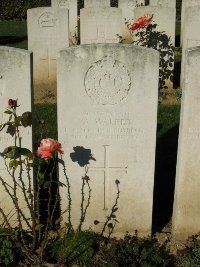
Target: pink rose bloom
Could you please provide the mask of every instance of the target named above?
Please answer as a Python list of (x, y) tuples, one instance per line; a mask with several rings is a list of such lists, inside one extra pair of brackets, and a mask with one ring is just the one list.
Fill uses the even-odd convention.
[(56, 140), (49, 138), (47, 139), (42, 139), (39, 147), (38, 148), (37, 152), (40, 157), (45, 159), (46, 160), (47, 160), (52, 157), (54, 152), (57, 152), (61, 154), (65, 153), (60, 149), (62, 149), (61, 144)]

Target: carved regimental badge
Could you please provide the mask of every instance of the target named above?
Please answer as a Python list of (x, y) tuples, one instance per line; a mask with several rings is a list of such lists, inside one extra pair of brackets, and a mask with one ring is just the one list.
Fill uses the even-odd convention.
[(85, 76), (85, 89), (88, 96), (96, 103), (104, 105), (114, 105), (119, 103), (126, 99), (130, 90), (131, 84), (131, 77), (129, 72), (125, 65), (119, 61), (114, 59), (112, 56), (107, 56), (102, 59), (96, 62), (89, 68)]
[(38, 22), (41, 27), (54, 27), (55, 25), (55, 23), (54, 14), (50, 12), (46, 12), (42, 14), (39, 18)]

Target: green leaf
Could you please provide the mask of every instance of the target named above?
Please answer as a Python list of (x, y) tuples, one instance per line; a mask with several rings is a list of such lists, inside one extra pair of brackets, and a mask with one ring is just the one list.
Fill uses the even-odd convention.
[(21, 116), (17, 116), (15, 119), (15, 125), (20, 125), (21, 119), (22, 117)]
[(14, 113), (10, 110), (7, 110), (3, 113), (8, 114), (12, 114)]
[(26, 157), (31, 157), (33, 154), (29, 149), (25, 148), (19, 148), (20, 152), (19, 150), (20, 155), (22, 155)]
[(5, 150), (4, 150), (2, 154), (5, 158), (16, 159), (20, 157), (20, 156), (24, 156), (27, 157), (32, 156), (32, 153), (29, 149), (12, 146), (7, 147)]
[(15, 135), (16, 127), (15, 126), (10, 124), (10, 126), (9, 124), (6, 132), (6, 133), (11, 134), (9, 135), (13, 136)]
[(48, 181), (46, 181), (43, 186), (45, 187), (43, 188), (49, 188), (50, 186), (50, 182)]
[(44, 228), (44, 225), (42, 224), (37, 224), (35, 227), (35, 231), (40, 231), (43, 226)]
[(57, 225), (61, 222), (63, 221), (63, 217), (61, 216), (55, 221), (55, 225)]
[(9, 168), (12, 169), (16, 169), (20, 164), (20, 162), (15, 160), (11, 160), (9, 163)]

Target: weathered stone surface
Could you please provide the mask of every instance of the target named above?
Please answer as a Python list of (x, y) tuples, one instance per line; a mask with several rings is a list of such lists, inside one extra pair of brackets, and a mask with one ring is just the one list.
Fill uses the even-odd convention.
[(129, 27), (128, 25), (132, 23), (134, 13), (134, 8), (143, 5), (145, 5), (145, 1), (143, 0), (119, 0), (118, 3), (118, 7), (122, 9), (122, 38), (126, 40), (123, 41), (123, 43), (131, 43), (132, 41), (132, 35), (130, 34)]
[(199, 17), (200, 11), (200, 5), (198, 6), (185, 8), (185, 12), (183, 32), (182, 52), (181, 71), (181, 85), (183, 84), (184, 80), (184, 75), (185, 57), (185, 52), (186, 48), (192, 48), (190, 47), (200, 46), (200, 37), (199, 33), (200, 25), (200, 15)]
[(118, 43), (119, 41), (119, 37), (117, 37), (122, 35), (122, 13), (121, 9), (116, 8), (112, 7), (99, 7), (97, 8), (93, 7), (89, 7), (91, 8), (87, 8), (81, 9), (80, 14), (80, 19), (81, 23), (80, 28), (80, 36), (81, 44), (100, 43)]
[(84, 0), (84, 8), (93, 7), (110, 7), (110, 0)]
[[(4, 112), (8, 106), (8, 99), (18, 99), (18, 104), (20, 105), (17, 109), (18, 115), (20, 115), (24, 112), (31, 111), (31, 105), (32, 107), (31, 98), (32, 94), (31, 87), (31, 53), (25, 50), (8, 47), (0, 46), (0, 124), (7, 122), (9, 118), (9, 115), (4, 113)], [(11, 198), (7, 194), (4, 187), (3, 188), (2, 183), (0, 180), (0, 206), (6, 214), (10, 214), (10, 218), (12, 214), (16, 215)], [(32, 150), (32, 128), (28, 126), (27, 128), (20, 127), (21, 146)], [(1, 154), (7, 146), (14, 146), (15, 142), (14, 137), (7, 133), (7, 127), (0, 132), (0, 150)], [(8, 184), (13, 187), (13, 183), (12, 176), (7, 172), (6, 166), (2, 157), (0, 157), (0, 177)], [(28, 215), (26, 211), (26, 206), (23, 195), (21, 190), (17, 190), (17, 194), (19, 198), (19, 201), (24, 212)], [(16, 216), (13, 216), (10, 220), (12, 227), (17, 226), (16, 220)], [(23, 177), (26, 187), (28, 182), (25, 174)], [(18, 177), (19, 174), (16, 170), (16, 178), (19, 184), (21, 184)], [(3, 221), (2, 215), (0, 212), (0, 226)], [(8, 186), (12, 196), (15, 194)]]
[(186, 8), (190, 7), (199, 6), (200, 6), (200, 0), (182, 0), (181, 18), (181, 46), (182, 46), (184, 35), (184, 30), (185, 16), (185, 12)]
[(51, 7), (41, 7), (27, 10), (28, 32), (28, 49), (33, 52), (33, 79), (35, 96), (35, 100), (37, 100), (37, 91), (43, 91), (43, 97), (48, 99), (48, 95), (56, 94), (56, 64), (57, 54), (59, 50), (69, 46), (68, 23), (68, 9), (63, 8), (61, 9), (55, 9)]
[[(116, 215), (119, 222), (114, 230), (115, 234), (123, 234), (127, 231), (133, 234), (136, 228), (140, 234), (149, 234), (151, 229), (154, 174), (155, 145), (156, 137), (158, 68), (159, 56), (158, 51), (130, 45), (114, 44), (99, 44), (95, 45), (83, 45), (79, 47), (71, 48), (61, 51), (58, 61), (58, 133), (59, 139), (64, 149), (64, 158), (71, 187), (72, 209), (71, 213), (73, 224), (78, 225), (80, 218), (81, 192), (82, 177), (86, 174), (90, 177), (91, 195), (90, 204), (84, 226), (85, 230), (90, 227), (99, 232), (103, 227), (102, 223), (96, 226), (92, 223), (95, 219), (103, 222), (114, 204), (117, 196), (115, 181), (117, 178), (120, 182), (120, 191), (118, 208)], [(69, 158), (75, 146), (77, 151), (76, 156), (83, 161), (89, 158), (82, 155), (80, 147), (90, 149), (95, 161), (91, 160), (86, 169)], [(68, 198), (64, 187), (60, 190), (62, 202), (62, 210), (66, 209)], [(61, 166), (60, 171), (61, 182), (65, 182), (65, 177)], [(85, 199), (88, 199), (88, 190), (86, 185)], [(67, 216), (65, 213), (65, 222)]]
[(158, 6), (156, 5), (160, 6), (158, 5), (165, 7), (176, 8), (176, 0), (150, 0), (150, 3), (148, 3), (152, 6)]
[(173, 234), (176, 239), (185, 239), (189, 236), (198, 232), (200, 228), (200, 181), (199, 177), (200, 169), (200, 141), (199, 143), (200, 133), (199, 121), (200, 113), (200, 107), (199, 103), (200, 99), (200, 81), (199, 77), (200, 61), (200, 47), (186, 49), (186, 55), (184, 72), (185, 80), (183, 86), (183, 91), (180, 123), (177, 162), (176, 174), (175, 197), (173, 215)]
[[(51, 0), (51, 6), (54, 8), (65, 8), (69, 9), (69, 37), (70, 45), (76, 45), (77, 43), (77, 12), (78, 8), (77, 5), (77, 1), (75, 0)], [(67, 25), (66, 26), (67, 28)]]

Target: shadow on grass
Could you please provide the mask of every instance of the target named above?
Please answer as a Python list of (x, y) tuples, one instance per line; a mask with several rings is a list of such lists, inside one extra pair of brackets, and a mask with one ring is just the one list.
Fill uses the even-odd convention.
[(0, 36), (0, 45), (4, 45), (11, 44), (19, 43), (23, 41), (27, 40), (27, 36), (19, 36), (21, 37), (17, 36)]
[[(166, 132), (163, 136), (159, 138), (157, 142), (156, 155), (155, 169), (154, 186), (154, 195), (152, 225), (152, 231), (153, 233), (161, 231), (163, 227), (167, 225), (171, 218), (173, 209), (174, 191), (175, 181), (176, 163), (178, 140), (179, 125), (178, 124)], [(162, 125), (158, 126), (162, 128)]]

